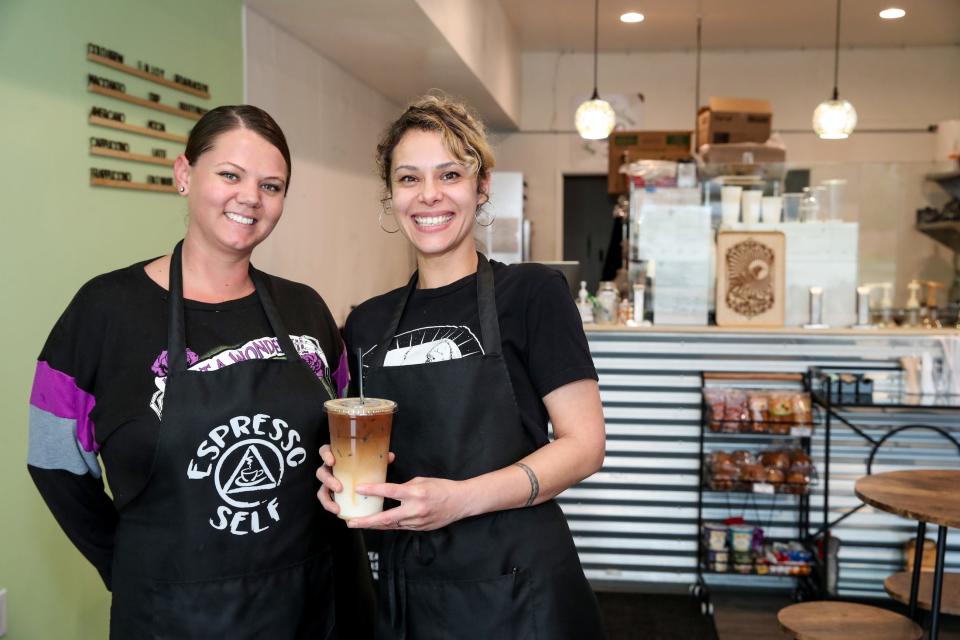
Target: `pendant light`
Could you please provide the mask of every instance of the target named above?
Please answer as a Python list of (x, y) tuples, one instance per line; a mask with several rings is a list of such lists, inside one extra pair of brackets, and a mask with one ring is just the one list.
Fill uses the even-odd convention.
[(813, 114), (813, 129), (821, 139), (846, 139), (853, 131), (857, 123), (857, 113), (850, 101), (839, 99), (838, 86), (839, 49), (840, 30), (841, 0), (837, 0), (835, 48), (834, 83), (832, 98), (819, 104)]
[(616, 125), (616, 114), (609, 103), (599, 98), (597, 87), (598, 33), (598, 8), (599, 0), (595, 0), (594, 66), (594, 78), (593, 93), (591, 99), (582, 103), (575, 112), (575, 127), (582, 138), (592, 140), (606, 139)]

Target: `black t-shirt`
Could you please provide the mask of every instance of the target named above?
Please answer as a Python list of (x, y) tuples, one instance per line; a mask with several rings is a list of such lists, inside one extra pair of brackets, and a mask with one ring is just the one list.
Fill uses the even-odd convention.
[[(547, 430), (548, 414), (541, 398), (563, 385), (580, 380), (597, 378), (579, 315), (562, 274), (545, 266), (535, 264), (507, 265), (491, 260), (503, 353), (525, 431)], [(384, 366), (396, 366), (475, 356), (483, 353), (477, 301), (476, 273), (442, 287), (415, 290), (404, 312), (397, 333), (391, 341)], [(406, 290), (400, 288), (367, 301), (354, 310), (347, 319), (344, 335), (350, 354), (351, 379), (356, 381), (356, 349), (362, 349), (365, 370), (374, 359), (372, 353), (384, 336), (388, 323)]]
[[(82, 287), (54, 327), (39, 357), (31, 396), (28, 468), (46, 502), (66, 533), (108, 581), (117, 508), (103, 490), (98, 456), (103, 446), (108, 478), (115, 495), (141, 487), (150, 468), (162, 413), (167, 362), (168, 292), (150, 279), (144, 271), (145, 261), (95, 278)], [(249, 359), (284, 358), (256, 293), (218, 305), (185, 300), (186, 343), (189, 368), (200, 371), (211, 371)], [(321, 297), (308, 286), (264, 274), (265, 284), (301, 358), (309, 364), (331, 397), (340, 394), (348, 382), (345, 355), (337, 327)]]

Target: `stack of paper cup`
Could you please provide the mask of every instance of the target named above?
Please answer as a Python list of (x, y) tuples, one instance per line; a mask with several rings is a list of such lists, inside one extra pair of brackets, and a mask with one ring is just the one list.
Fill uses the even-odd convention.
[(746, 224), (757, 224), (760, 220), (760, 215), (762, 191), (758, 190), (747, 190), (742, 192), (742, 210), (743, 222)]
[(721, 223), (724, 225), (731, 225), (739, 222), (740, 214), (740, 204), (742, 188), (738, 186), (723, 186), (721, 189)]
[(777, 223), (781, 221), (781, 213), (783, 201), (781, 196), (767, 196), (762, 198), (761, 219), (762, 223)]

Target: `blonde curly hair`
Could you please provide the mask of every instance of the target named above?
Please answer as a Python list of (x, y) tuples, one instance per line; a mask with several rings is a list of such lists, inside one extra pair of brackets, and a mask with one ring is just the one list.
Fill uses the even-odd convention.
[(439, 133), (446, 148), (457, 161), (462, 163), (477, 176), (478, 193), (486, 197), (485, 185), (495, 162), (492, 150), (486, 136), (486, 131), (482, 122), (464, 103), (442, 93), (431, 93), (418, 98), (411, 103), (399, 118), (388, 127), (377, 146), (377, 165), (384, 188), (385, 199), (390, 199), (392, 191), (391, 186), (392, 154), (404, 135), (412, 129)]

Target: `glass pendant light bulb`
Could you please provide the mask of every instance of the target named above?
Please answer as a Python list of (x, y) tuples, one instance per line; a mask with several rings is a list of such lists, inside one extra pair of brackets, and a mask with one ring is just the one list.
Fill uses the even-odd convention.
[(616, 122), (615, 112), (609, 103), (595, 96), (595, 97), (582, 103), (578, 108), (575, 114), (575, 127), (582, 138), (591, 140), (606, 139), (614, 129)]
[(857, 122), (857, 113), (851, 102), (839, 98), (838, 88), (841, 9), (841, 0), (836, 1), (836, 23), (834, 58), (834, 78), (832, 98), (821, 103), (815, 109), (812, 120), (813, 129), (820, 139), (846, 139), (855, 129)]
[(613, 130), (616, 124), (616, 115), (612, 107), (607, 101), (600, 99), (597, 88), (599, 0), (595, 0), (594, 31), (593, 72), (593, 93), (590, 99), (580, 104), (575, 113), (575, 126), (580, 136), (585, 139), (592, 140), (606, 139)]
[(857, 124), (857, 112), (849, 101), (842, 99), (831, 99), (820, 103), (814, 111), (812, 122), (815, 133), (822, 139), (846, 139), (854, 130)]

